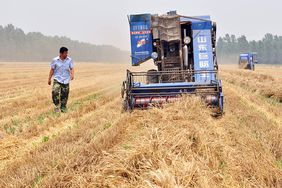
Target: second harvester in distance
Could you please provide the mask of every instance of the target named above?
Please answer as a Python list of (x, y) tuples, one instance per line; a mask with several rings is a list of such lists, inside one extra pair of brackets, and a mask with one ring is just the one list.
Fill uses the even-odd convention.
[(239, 61), (239, 68), (242, 69), (255, 70), (255, 64), (259, 63), (258, 62), (258, 57), (257, 53), (253, 52), (252, 53), (248, 53), (240, 54)]

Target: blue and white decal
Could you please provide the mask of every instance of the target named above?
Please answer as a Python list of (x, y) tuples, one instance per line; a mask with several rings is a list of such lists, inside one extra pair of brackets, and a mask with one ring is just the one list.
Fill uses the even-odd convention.
[[(194, 58), (194, 70), (197, 71), (213, 71), (214, 69), (213, 58), (212, 43), (211, 34), (211, 30), (207, 29), (203, 29), (205, 30), (193, 30), (193, 38)], [(203, 73), (199, 74), (195, 74), (195, 81), (198, 82), (210, 82), (210, 81), (215, 79), (215, 77), (213, 73)]]
[(131, 44), (131, 48), (132, 66), (136, 66), (145, 61), (151, 58), (151, 55), (153, 51), (152, 39), (151, 24), (151, 15), (149, 14), (146, 14), (142, 15), (132, 15), (130, 18), (130, 26)]

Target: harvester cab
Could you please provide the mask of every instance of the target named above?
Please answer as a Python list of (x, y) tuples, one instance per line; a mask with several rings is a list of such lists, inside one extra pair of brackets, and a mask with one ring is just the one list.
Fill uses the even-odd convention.
[(259, 63), (258, 62), (257, 53), (253, 52), (254, 53), (250, 53), (240, 54), (239, 61), (239, 68), (244, 69), (253, 70), (254, 72), (255, 68), (255, 64)]
[(132, 66), (137, 66), (153, 58), (156, 69), (150, 70), (146, 72), (132, 72), (128, 70), (126, 79), (123, 83), (122, 90), (122, 96), (124, 100), (123, 106), (125, 110), (131, 110), (134, 108), (144, 108), (153, 105), (173, 101), (185, 94), (191, 94), (198, 95), (218, 114), (223, 114), (223, 95), (221, 82), (218, 78), (218, 68), (216, 54), (216, 24), (210, 20), (210, 16), (205, 16), (191, 17), (178, 15), (175, 10), (163, 15), (153, 15), (149, 14), (131, 15), (128, 17), (130, 26)]

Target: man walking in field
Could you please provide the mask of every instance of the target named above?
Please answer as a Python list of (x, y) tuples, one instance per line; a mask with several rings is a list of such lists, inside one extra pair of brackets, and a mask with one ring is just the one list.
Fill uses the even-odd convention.
[(60, 111), (64, 113), (68, 112), (67, 111), (67, 104), (69, 93), (69, 82), (74, 79), (74, 67), (72, 59), (68, 56), (68, 50), (66, 47), (62, 47), (61, 49), (60, 47), (60, 53), (58, 57), (54, 58), (51, 64), (51, 69), (49, 75), (48, 81), (48, 85), (51, 85), (51, 80), (53, 76), (54, 78), (52, 90), (52, 99), (55, 106), (55, 112), (59, 112)]

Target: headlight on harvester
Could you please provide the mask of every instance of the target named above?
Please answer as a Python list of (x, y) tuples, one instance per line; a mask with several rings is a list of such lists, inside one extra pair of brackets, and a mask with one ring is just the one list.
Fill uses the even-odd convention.
[(154, 60), (158, 58), (158, 53), (157, 52), (153, 52), (151, 55), (152, 59), (154, 59)]
[(185, 37), (184, 39), (184, 43), (187, 44), (189, 44), (191, 42), (191, 38), (189, 37)]

